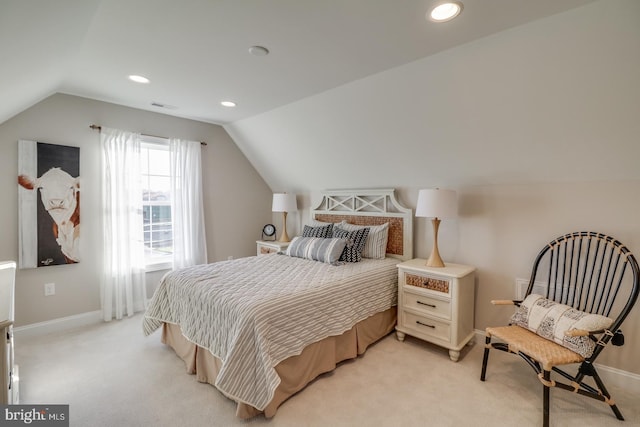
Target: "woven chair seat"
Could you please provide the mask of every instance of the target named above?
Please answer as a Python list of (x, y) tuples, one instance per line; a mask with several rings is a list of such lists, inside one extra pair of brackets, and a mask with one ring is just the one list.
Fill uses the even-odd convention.
[(487, 336), (491, 336), (508, 343), (509, 351), (515, 353), (521, 352), (537, 361), (542, 365), (544, 370), (550, 371), (553, 366), (557, 366), (575, 363), (580, 363), (585, 360), (581, 355), (552, 341), (542, 337), (526, 329), (516, 325), (511, 326), (493, 327), (486, 328)]

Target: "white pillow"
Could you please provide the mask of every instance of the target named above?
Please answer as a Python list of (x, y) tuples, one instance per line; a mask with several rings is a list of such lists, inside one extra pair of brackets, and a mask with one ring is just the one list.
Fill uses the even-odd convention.
[(536, 294), (530, 294), (521, 304), (512, 317), (510, 323), (528, 329), (544, 338), (551, 340), (581, 355), (586, 359), (592, 355), (596, 343), (588, 336), (579, 336), (573, 337), (565, 335), (565, 332), (576, 329), (591, 331), (597, 331), (607, 328), (613, 323), (612, 319), (601, 315), (582, 312), (569, 306), (558, 303)]
[(342, 222), (335, 225), (347, 231), (356, 231), (365, 228), (369, 228), (369, 232), (362, 254), (363, 258), (382, 259), (386, 258), (386, 250), (388, 239), (388, 235), (389, 223), (385, 223), (380, 225), (363, 226), (350, 224), (343, 220)]

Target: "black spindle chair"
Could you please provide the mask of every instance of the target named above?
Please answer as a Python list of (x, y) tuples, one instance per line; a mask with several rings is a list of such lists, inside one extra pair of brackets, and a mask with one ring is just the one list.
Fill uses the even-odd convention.
[[(593, 232), (575, 232), (557, 238), (544, 247), (535, 259), (525, 298), (531, 295), (534, 301), (538, 297), (532, 294), (543, 295), (536, 303), (552, 305), (550, 301), (567, 306), (581, 312), (601, 315), (612, 319), (610, 326), (596, 330), (571, 329), (564, 333), (568, 342), (577, 339), (590, 340), (596, 345), (591, 354), (580, 354), (546, 336), (549, 329), (556, 326), (552, 323), (540, 322), (540, 329), (534, 332), (518, 321), (526, 318), (533, 308), (522, 304), (524, 300), (491, 301), (495, 304), (513, 304), (519, 307), (509, 326), (487, 328), (481, 380), (485, 381), (489, 351), (495, 349), (519, 355), (534, 369), (543, 385), (543, 426), (549, 426), (549, 393), (551, 387), (567, 390), (608, 403), (618, 419), (623, 420), (622, 414), (611, 397), (594, 366), (594, 362), (609, 343), (619, 346), (625, 342), (620, 328), (636, 301), (640, 290), (638, 264), (634, 256), (623, 244), (609, 236)], [(580, 364), (574, 376), (567, 372), (564, 365)], [(585, 383), (586, 377), (592, 377), (596, 387)], [(560, 380), (551, 377), (552, 371), (560, 375)], [(541, 333), (546, 328), (547, 332)]]

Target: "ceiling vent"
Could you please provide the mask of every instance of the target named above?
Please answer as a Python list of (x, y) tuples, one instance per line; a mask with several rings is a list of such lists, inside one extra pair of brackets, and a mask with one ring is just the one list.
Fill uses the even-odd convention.
[(155, 107), (169, 109), (177, 109), (177, 107), (175, 106), (164, 104), (156, 102), (151, 102), (151, 105)]

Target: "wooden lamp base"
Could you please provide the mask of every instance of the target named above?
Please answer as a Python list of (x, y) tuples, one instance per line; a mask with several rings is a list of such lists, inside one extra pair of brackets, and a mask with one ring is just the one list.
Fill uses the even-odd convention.
[(439, 254), (437, 241), (439, 224), (440, 224), (440, 220), (437, 218), (432, 218), (433, 232), (433, 247), (432, 252), (429, 258), (427, 259), (426, 264), (429, 267), (434, 267), (438, 268), (445, 267), (445, 265), (442, 259)]
[(279, 240), (281, 242), (290, 242), (290, 239), (287, 233), (287, 227), (286, 229), (287, 219), (287, 212), (283, 212), (283, 231)]

